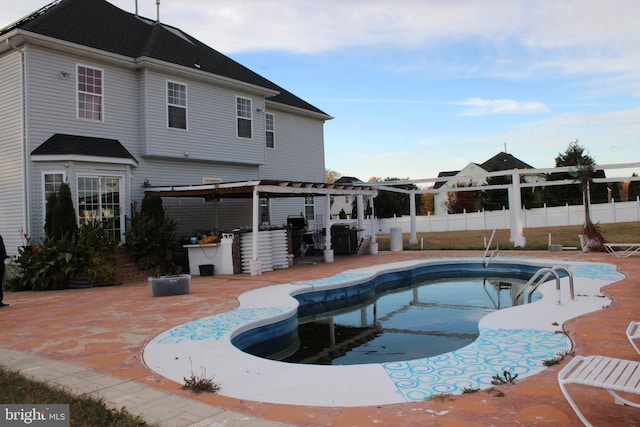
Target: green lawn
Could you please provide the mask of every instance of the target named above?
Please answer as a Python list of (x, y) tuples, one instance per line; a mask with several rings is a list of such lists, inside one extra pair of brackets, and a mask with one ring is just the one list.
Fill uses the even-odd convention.
[[(472, 231), (464, 231), (417, 233), (418, 244), (409, 244), (410, 233), (403, 233), (403, 249), (408, 250), (485, 250), (485, 238), (488, 242), (493, 230), (474, 230)], [(578, 236), (583, 226), (567, 226), (560, 227), (524, 228), (524, 234), (526, 241), (526, 247), (520, 249), (529, 250), (548, 250), (549, 234), (551, 234), (551, 242), (566, 247), (580, 247)], [(640, 222), (626, 222), (628, 223), (604, 224), (600, 225), (607, 242), (630, 243), (640, 242)], [(514, 249), (513, 244), (509, 242), (510, 230), (506, 229), (499, 229), (496, 233), (500, 249)], [(380, 251), (390, 250), (389, 235), (376, 235)]]
[(50, 386), (45, 383), (30, 379), (15, 371), (11, 371), (0, 367), (0, 401), (4, 404), (69, 404), (71, 426), (92, 427), (106, 427), (110, 426), (125, 427), (148, 426), (141, 418), (129, 414), (124, 408), (117, 410), (107, 407), (102, 400), (75, 396), (64, 389)]

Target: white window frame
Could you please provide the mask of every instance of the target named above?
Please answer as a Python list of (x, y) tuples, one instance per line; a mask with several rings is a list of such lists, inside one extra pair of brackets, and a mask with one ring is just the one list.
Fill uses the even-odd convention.
[[(167, 128), (180, 131), (187, 131), (189, 126), (188, 125), (188, 88), (187, 84), (179, 81), (171, 80), (166, 80), (165, 87), (166, 113), (166, 124)], [(176, 108), (184, 109), (185, 124), (184, 128), (180, 127), (170, 126), (170, 115), (169, 111), (171, 107)], [(180, 103), (170, 102), (170, 93), (169, 84), (184, 87), (184, 105), (178, 104)]]
[[(308, 222), (316, 220), (315, 219), (315, 200), (314, 196), (305, 196), (304, 201), (304, 215)], [(311, 217), (309, 217), (309, 209), (311, 212)]]
[[(43, 209), (42, 213), (43, 215), (43, 225), (46, 221), (47, 204), (48, 194), (46, 188), (46, 177), (52, 175), (62, 175), (62, 180), (60, 184), (68, 182), (67, 181), (66, 171), (57, 171), (42, 171), (42, 195), (43, 205), (42, 203)], [(54, 191), (58, 192), (59, 188)]]
[(271, 216), (269, 199), (265, 197), (261, 197), (259, 200), (259, 214), (260, 224), (267, 225), (271, 223)]
[[(236, 134), (238, 138), (247, 139), (253, 139), (253, 121), (252, 104), (252, 100), (253, 99), (241, 96), (236, 96), (236, 102), (235, 106), (236, 110)], [(245, 120), (249, 121), (250, 136), (240, 136), (240, 120)], [(248, 108), (246, 103), (242, 106), (246, 108), (239, 108), (242, 102), (248, 102)]]
[(118, 181), (119, 191), (119, 200), (118, 205), (120, 209), (119, 216), (119, 222), (120, 240), (124, 242), (126, 230), (125, 216), (126, 217), (124, 201), (126, 196), (124, 187), (125, 179), (124, 175), (114, 174), (103, 174), (80, 173), (75, 175), (76, 186), (75, 195), (73, 196), (78, 225), (82, 224), (83, 220), (86, 221), (86, 219), (80, 215), (80, 189), (79, 180), (84, 178), (93, 179), (97, 179), (99, 184), (98, 189), (99, 198), (98, 203), (98, 219), (104, 219), (104, 213), (102, 201), (102, 192), (101, 185), (103, 179), (114, 179)]
[[(265, 113), (265, 144), (266, 148), (271, 149), (275, 149), (275, 115), (272, 113)], [(272, 136), (272, 146), (269, 145), (269, 140), (268, 136), (270, 133)]]
[[(76, 119), (85, 120), (96, 122), (104, 122), (105, 118), (105, 74), (103, 69), (88, 65), (78, 63), (76, 66), (76, 84), (75, 88), (76, 92)], [(98, 94), (84, 90), (80, 90), (80, 68), (84, 68), (89, 70), (98, 71), (101, 73), (100, 93)], [(80, 105), (81, 104), (80, 99), (81, 95), (93, 96), (99, 98), (100, 102), (99, 103), (100, 108), (99, 113), (99, 118), (84, 117), (80, 114), (81, 110)], [(84, 109), (85, 115), (89, 110)]]

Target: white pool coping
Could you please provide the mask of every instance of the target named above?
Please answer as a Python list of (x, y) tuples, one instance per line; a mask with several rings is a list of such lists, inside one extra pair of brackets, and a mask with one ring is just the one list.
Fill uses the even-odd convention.
[(538, 289), (544, 298), (536, 302), (493, 312), (479, 321), (480, 337), (475, 342), (461, 349), (435, 357), (393, 363), (340, 366), (304, 365), (267, 360), (239, 351), (230, 341), (244, 331), (296, 315), (298, 303), (292, 296), (306, 291), (339, 287), (390, 271), (404, 270), (430, 264), (482, 262), (480, 258), (450, 258), (404, 261), (355, 269), (322, 279), (276, 285), (247, 292), (239, 296), (239, 308), (227, 313), (197, 320), (165, 331), (149, 342), (143, 350), (143, 360), (148, 367), (163, 376), (181, 384), (192, 375), (211, 378), (221, 386), (219, 394), (239, 399), (274, 403), (317, 406), (368, 406), (419, 401), (437, 393), (458, 393), (464, 388), (485, 388), (491, 386), (491, 378), (507, 369), (521, 378), (546, 369), (541, 362), (571, 348), (570, 338), (561, 332), (564, 321), (606, 307), (611, 301), (600, 293), (600, 288), (625, 277), (611, 264), (582, 263), (545, 259), (499, 257), (491, 259), (492, 264), (507, 263), (534, 265), (560, 265), (570, 269), (574, 275), (575, 300), (570, 300), (568, 278), (561, 279), (561, 304), (557, 304), (555, 281), (545, 283)]

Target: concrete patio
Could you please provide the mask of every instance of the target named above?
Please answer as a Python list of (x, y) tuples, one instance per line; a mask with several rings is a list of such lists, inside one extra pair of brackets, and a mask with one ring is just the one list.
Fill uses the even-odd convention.
[[(236, 399), (214, 394), (193, 395), (179, 384), (156, 374), (145, 366), (141, 357), (142, 349), (153, 337), (174, 326), (200, 318), (226, 312), (237, 307), (237, 296), (247, 291), (274, 284), (317, 278), (368, 265), (420, 258), (482, 256), (480, 252), (406, 251), (354, 257), (336, 257), (334, 263), (315, 262), (310, 259), (299, 259), (293, 268), (266, 273), (260, 276), (236, 275), (192, 277), (191, 294), (158, 298), (151, 298), (147, 282), (111, 287), (44, 292), (5, 293), (5, 301), (12, 305), (0, 311), (2, 321), (0, 355), (0, 365), (52, 383), (61, 384), (78, 393), (94, 393), (118, 408), (122, 407), (152, 423), (168, 426), (207, 425), (260, 426), (281, 425), (314, 426), (361, 426), (376, 425), (401, 426), (574, 425), (582, 425), (563, 397), (557, 384), (557, 373), (566, 361), (515, 383), (472, 394), (456, 395), (449, 399), (376, 406), (338, 408), (276, 404)], [(597, 354), (638, 360), (640, 358), (623, 335), (630, 320), (640, 320), (640, 264), (637, 257), (619, 259), (607, 254), (585, 254), (577, 252), (502, 251), (500, 256), (550, 257), (575, 261), (602, 262), (616, 265), (627, 278), (604, 288), (602, 292), (614, 301), (608, 308), (568, 321), (563, 327), (575, 343), (575, 352), (582, 355)], [(571, 393), (593, 425), (640, 425), (640, 410), (614, 404), (607, 392), (575, 387)]]

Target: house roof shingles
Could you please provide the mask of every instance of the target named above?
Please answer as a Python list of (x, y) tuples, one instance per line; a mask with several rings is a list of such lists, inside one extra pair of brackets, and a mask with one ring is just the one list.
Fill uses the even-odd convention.
[(480, 165), (482, 168), (488, 172), (500, 171), (514, 169), (532, 169), (533, 167), (510, 154), (505, 152), (501, 152), (491, 158)]
[(76, 155), (98, 157), (120, 158), (121, 159), (132, 160), (137, 163), (135, 158), (119, 141), (114, 139), (91, 137), (61, 134), (57, 133), (52, 136), (30, 153), (34, 156), (51, 156)]
[(179, 29), (138, 16), (120, 9), (104, 0), (59, 0), (44, 7), (19, 21), (0, 30), (0, 36), (14, 29), (24, 30), (61, 40), (133, 58), (147, 57), (195, 69), (279, 92), (276, 96), (266, 98), (271, 101), (330, 117), (326, 113), (263, 77), (185, 33)]
[[(478, 166), (488, 172), (492, 172), (515, 169), (532, 169), (533, 167), (510, 154), (505, 152), (499, 152), (499, 153)], [(438, 174), (438, 178), (451, 178), (456, 176), (461, 171), (443, 171)], [(433, 188), (437, 189), (441, 187), (449, 181), (447, 179), (442, 181), (436, 181)]]

